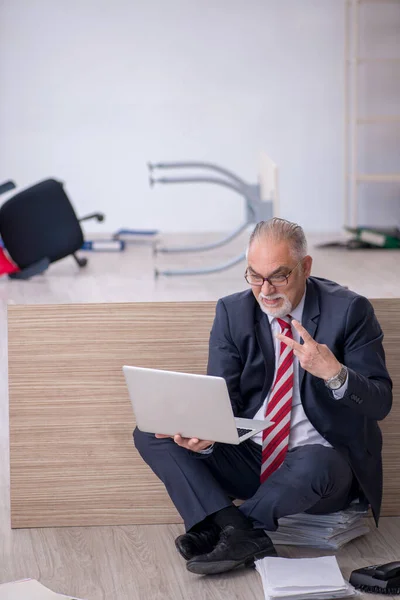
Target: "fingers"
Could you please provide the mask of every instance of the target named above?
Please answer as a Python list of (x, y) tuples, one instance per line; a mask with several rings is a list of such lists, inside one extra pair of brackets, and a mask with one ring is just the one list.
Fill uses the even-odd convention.
[(213, 442), (210, 441), (200, 440), (197, 438), (184, 438), (178, 434), (173, 437), (175, 442), (175, 443), (180, 446), (192, 451), (197, 452), (201, 451), (211, 445)]
[(295, 328), (301, 337), (304, 341), (304, 344), (300, 344), (291, 338), (287, 337), (282, 334), (278, 334), (276, 337), (281, 341), (285, 343), (288, 347), (292, 348), (296, 356), (303, 353), (307, 348), (314, 347), (318, 348), (318, 344), (312, 337), (308, 332), (297, 320), (293, 319), (292, 323)]
[(191, 441), (191, 439), (187, 438), (183, 438), (180, 434), (176, 434), (173, 438), (175, 443), (180, 446), (187, 446), (189, 441)]
[(187, 445), (191, 450), (195, 450), (198, 447), (200, 440), (196, 438), (190, 438), (192, 439), (187, 439)]
[(316, 342), (308, 332), (297, 320), (293, 319), (292, 324), (300, 335), (301, 336), (305, 343), (310, 342)]
[(301, 344), (300, 344), (291, 338), (287, 337), (282, 334), (277, 334), (277, 339), (284, 343), (295, 351), (300, 351), (301, 353), (302, 348)]
[(176, 444), (187, 449), (192, 451), (197, 452), (201, 451), (213, 444), (214, 443), (210, 441), (200, 440), (197, 438), (185, 438), (178, 434), (173, 435), (159, 434), (155, 434), (156, 439), (172, 438)]
[(158, 439), (172, 438), (178, 445), (182, 445), (186, 444), (192, 446), (196, 446), (199, 442), (200, 441), (196, 438), (184, 438), (179, 434), (172, 435), (164, 434), (155, 434), (155, 437)]

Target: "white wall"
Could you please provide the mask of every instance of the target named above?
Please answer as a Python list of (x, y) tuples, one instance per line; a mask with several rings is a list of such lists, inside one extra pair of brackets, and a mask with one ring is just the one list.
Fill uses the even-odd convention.
[(0, 181), (12, 176), (21, 186), (52, 175), (64, 180), (76, 209), (81, 214), (98, 208), (107, 214), (107, 224), (98, 227), (109, 232), (123, 226), (142, 228), (153, 227), (166, 231), (221, 230), (233, 228), (240, 222), (243, 211), (241, 200), (223, 189), (205, 186), (148, 187), (146, 161), (189, 160), (214, 160), (255, 183), (259, 150), (266, 150), (280, 166), (282, 216), (301, 222), (308, 231), (338, 231), (343, 224), (343, 0), (0, 0)]

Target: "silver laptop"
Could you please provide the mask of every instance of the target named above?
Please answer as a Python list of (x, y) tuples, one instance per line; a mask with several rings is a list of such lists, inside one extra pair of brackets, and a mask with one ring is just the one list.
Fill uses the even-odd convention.
[(220, 377), (192, 374), (129, 366), (122, 366), (138, 428), (145, 432), (172, 435), (179, 434), (184, 437), (231, 444), (239, 444), (271, 425), (272, 421), (238, 418), (234, 417), (225, 380)]

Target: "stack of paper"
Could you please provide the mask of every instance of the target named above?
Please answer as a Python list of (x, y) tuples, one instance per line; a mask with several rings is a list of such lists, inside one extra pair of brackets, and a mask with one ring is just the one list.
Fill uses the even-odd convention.
[(58, 594), (50, 590), (34, 579), (29, 579), (8, 583), (0, 584), (0, 600), (80, 600), (77, 598)]
[(343, 579), (340, 569), (334, 556), (328, 556), (319, 558), (291, 559), (268, 557), (255, 562), (256, 568), (261, 576), (266, 600), (322, 600), (336, 598), (347, 598), (355, 595), (355, 589)]
[(279, 545), (281, 544), (286, 545), (305, 546), (324, 549), (337, 550), (346, 543), (369, 532), (369, 528), (366, 520), (367, 510), (358, 508), (357, 505), (346, 510), (325, 515), (315, 515), (303, 513), (290, 516), (279, 519), (279, 526), (277, 531), (268, 533), (274, 544)]

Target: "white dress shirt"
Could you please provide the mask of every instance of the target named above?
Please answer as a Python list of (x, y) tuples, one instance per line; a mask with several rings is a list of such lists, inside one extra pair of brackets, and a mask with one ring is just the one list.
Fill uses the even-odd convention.
[[(320, 444), (328, 447), (332, 446), (319, 433), (313, 426), (306, 415), (301, 402), (299, 384), (299, 359), (294, 355), (293, 370), (293, 390), (290, 431), (289, 438), (289, 450), (297, 446), (309, 444)], [(280, 341), (276, 338), (276, 334), (281, 333), (281, 328), (276, 318), (267, 315), (270, 322), (272, 335), (275, 346), (275, 370), (274, 383), (276, 376), (280, 353)], [(302, 323), (303, 310), (305, 299), (305, 292), (298, 306), (290, 313), (292, 318)], [(268, 402), (273, 386), (260, 408), (253, 418), (263, 420), (265, 417)], [(345, 383), (339, 390), (333, 392), (336, 399), (342, 398), (348, 386), (347, 379)], [(251, 438), (256, 443), (262, 444), (262, 431)], [(300, 336), (296, 329), (292, 327), (293, 340), (300, 342)]]

